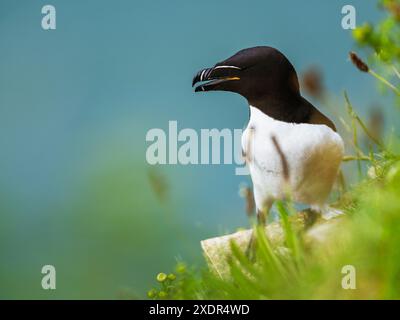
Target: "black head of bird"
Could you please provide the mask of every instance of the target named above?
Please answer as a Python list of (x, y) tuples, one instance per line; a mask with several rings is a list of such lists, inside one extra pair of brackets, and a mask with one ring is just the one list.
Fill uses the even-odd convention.
[(301, 123), (307, 123), (312, 122), (314, 118), (334, 129), (334, 126), (331, 121), (321, 114), (306, 100), (301, 96), (299, 86), (298, 78), (295, 69), (288, 59), (278, 50), (274, 48), (266, 46), (260, 46), (251, 48), (243, 49), (227, 59), (218, 63), (213, 67), (200, 70), (195, 76), (192, 83), (193, 87), (198, 84), (195, 88), (195, 92), (220, 91), (227, 91), (237, 93), (244, 97), (248, 102), (248, 104), (257, 108), (274, 119), (288, 122)]
[(271, 47), (263, 46), (244, 49), (227, 59), (218, 63), (213, 67), (204, 69), (199, 71), (193, 80), (193, 86), (199, 82), (203, 82), (195, 88), (195, 92), (204, 91), (228, 91), (238, 93), (247, 99), (250, 104), (251, 104), (269, 97), (267, 96), (276, 96), (280, 94), (298, 96), (299, 94), (299, 86), (297, 76), (294, 68), (287, 58), (278, 50)]

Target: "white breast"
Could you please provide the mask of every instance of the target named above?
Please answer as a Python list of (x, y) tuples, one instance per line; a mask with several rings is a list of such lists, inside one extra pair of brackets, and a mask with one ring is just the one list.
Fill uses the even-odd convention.
[(264, 204), (272, 199), (280, 199), (284, 194), (284, 182), (282, 160), (270, 137), (275, 136), (286, 158), (289, 168), (289, 183), (294, 201), (311, 205), (322, 205), (326, 200), (335, 181), (343, 154), (343, 142), (340, 136), (330, 128), (324, 125), (304, 124), (289, 123), (275, 120), (254, 107), (250, 106), (250, 120), (247, 127), (242, 136), (242, 147), (246, 157), (254, 187), (254, 193), (257, 209), (263, 208)]

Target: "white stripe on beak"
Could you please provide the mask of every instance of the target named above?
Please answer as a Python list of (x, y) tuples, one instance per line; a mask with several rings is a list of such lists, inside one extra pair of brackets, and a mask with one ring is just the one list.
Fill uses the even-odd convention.
[(201, 74), (200, 77), (200, 81), (203, 81), (203, 77), (206, 70), (207, 69), (204, 69)]
[(241, 68), (235, 66), (225, 65), (220, 65), (222, 66), (217, 66), (213, 68), (216, 69), (222, 69), (227, 68), (236, 69), (240, 70)]

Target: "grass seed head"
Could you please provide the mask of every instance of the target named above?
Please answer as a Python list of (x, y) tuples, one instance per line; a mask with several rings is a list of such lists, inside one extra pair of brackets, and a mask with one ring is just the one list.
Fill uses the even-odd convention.
[(167, 275), (164, 273), (159, 273), (156, 278), (158, 282), (162, 283), (163, 282), (167, 279)]
[(308, 95), (309, 95), (315, 98), (319, 98), (324, 95), (323, 94), (325, 90), (324, 88), (323, 81), (323, 77), (321, 72), (317, 67), (313, 66), (314, 67), (311, 67), (302, 74), (301, 78), (302, 86)]
[(369, 68), (367, 64), (354, 52), (350, 52), (349, 55), (350, 58), (352, 62), (360, 71), (365, 72), (369, 72)]
[(157, 296), (158, 293), (156, 289), (152, 289), (148, 291), (147, 294), (148, 298), (153, 299)]
[(167, 277), (170, 281), (174, 281), (176, 279), (176, 275), (172, 273), (170, 273)]

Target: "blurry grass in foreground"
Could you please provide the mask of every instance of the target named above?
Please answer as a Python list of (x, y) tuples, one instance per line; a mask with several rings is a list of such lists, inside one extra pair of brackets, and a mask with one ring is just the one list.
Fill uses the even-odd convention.
[[(151, 290), (148, 296), (152, 298), (187, 299), (363, 299), (400, 299), (400, 196), (400, 161), (398, 157), (381, 159), (376, 165), (371, 167), (369, 177), (355, 188), (343, 196), (341, 205), (346, 214), (336, 231), (334, 236), (320, 244), (305, 244), (302, 233), (295, 233), (287, 221), (288, 209), (286, 203), (279, 203), (278, 207), (284, 227), (287, 251), (283, 251), (272, 247), (261, 228), (256, 228), (257, 242), (256, 264), (250, 261), (236, 245), (232, 242), (232, 258), (229, 262), (231, 273), (230, 279), (224, 280), (206, 270), (199, 272), (185, 269), (180, 271), (175, 279), (159, 290)], [(353, 265), (356, 270), (356, 290), (344, 290), (341, 285), (344, 276), (341, 272), (344, 265)]]

